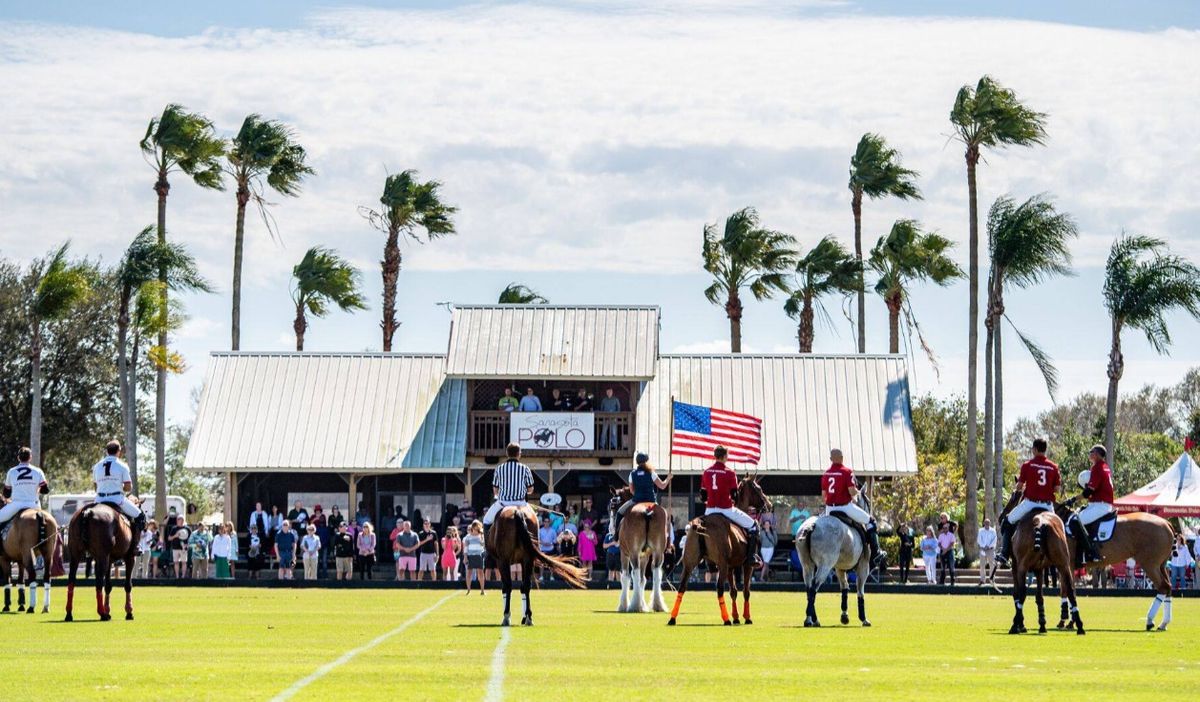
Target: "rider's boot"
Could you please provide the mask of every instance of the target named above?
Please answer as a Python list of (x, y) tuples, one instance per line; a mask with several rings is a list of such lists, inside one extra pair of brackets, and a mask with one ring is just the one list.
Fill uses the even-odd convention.
[(1001, 544), (996, 556), (996, 561), (997, 567), (1002, 568), (1008, 567), (1008, 562), (1011, 552), (1014, 527), (1007, 519), (1000, 519)]
[(1077, 538), (1080, 553), (1083, 561), (1080, 565), (1090, 562), (1095, 562), (1102, 559), (1095, 545), (1089, 537), (1086, 526), (1080, 521), (1076, 520), (1075, 525), (1078, 533)]
[(145, 530), (147, 519), (145, 512), (139, 511), (138, 515), (134, 519), (132, 523), (132, 527), (139, 532)]
[(744, 564), (757, 567), (761, 561), (759, 555), (759, 545), (760, 541), (758, 528), (747, 532), (747, 543)]
[(873, 566), (880, 566), (883, 558), (880, 545), (879, 538), (875, 521), (871, 519), (866, 528), (867, 540), (870, 551), (870, 561)]

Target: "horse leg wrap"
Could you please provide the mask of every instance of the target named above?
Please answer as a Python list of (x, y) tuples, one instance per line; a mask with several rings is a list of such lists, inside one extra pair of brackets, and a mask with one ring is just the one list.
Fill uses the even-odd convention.
[(1147, 623), (1152, 624), (1160, 608), (1163, 604), (1165, 600), (1163, 595), (1159, 594), (1155, 598), (1150, 607), (1147, 617)]
[(97, 609), (98, 613), (103, 614), (105, 611), (104, 596), (101, 590), (97, 588), (96, 595), (96, 599)]
[(866, 621), (865, 604), (865, 597), (860, 596), (857, 598), (858, 612), (858, 616), (861, 621)]
[(719, 596), (718, 599), (720, 612), (722, 620), (726, 622), (730, 621), (730, 619), (725, 599), (723, 596)]
[(132, 613), (133, 609), (132, 600), (132, 595), (131, 590), (126, 589), (126, 593), (125, 611), (127, 614)]
[(69, 583), (68, 586), (67, 595), (66, 610), (68, 614), (72, 612), (74, 591), (75, 587), (74, 583)]
[(1172, 598), (1168, 596), (1165, 599), (1163, 608), (1164, 612), (1162, 621), (1159, 628), (1165, 629), (1172, 619)]
[(44, 611), (48, 611), (50, 606), (51, 598), (51, 580), (46, 580), (43, 585)]
[(671, 619), (677, 618), (681, 605), (684, 594), (683, 592), (677, 592), (675, 600), (673, 606), (671, 610)]
[(751, 619), (749, 598), (748, 597), (744, 599), (743, 606), (743, 618), (747, 620)]

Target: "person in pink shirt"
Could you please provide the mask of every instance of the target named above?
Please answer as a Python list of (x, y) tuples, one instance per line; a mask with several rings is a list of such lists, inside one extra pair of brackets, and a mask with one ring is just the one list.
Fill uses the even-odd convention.
[(578, 540), (578, 550), (580, 562), (587, 571), (587, 580), (591, 579), (593, 566), (596, 560), (597, 535), (594, 530), (592, 520), (586, 518), (583, 523), (583, 530), (580, 532)]

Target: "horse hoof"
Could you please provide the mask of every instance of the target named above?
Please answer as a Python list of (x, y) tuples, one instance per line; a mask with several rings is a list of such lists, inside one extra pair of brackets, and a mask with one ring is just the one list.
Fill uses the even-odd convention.
[(871, 627), (872, 625), (870, 621), (868, 620), (863, 620), (862, 622), (862, 626), (865, 627)]
[(526, 618), (522, 620), (521, 625), (524, 626), (533, 626), (533, 623), (532, 618)]
[(1040, 634), (1046, 634), (1048, 629), (1044, 626), (1040, 626), (1038, 632)]
[(46, 606), (42, 609), (42, 613), (44, 614), (48, 614), (50, 611), (48, 606)]
[(110, 621), (111, 619), (111, 615), (107, 614), (104, 614), (100, 615), (100, 620), (103, 621)]
[(3, 607), (3, 608), (0, 612), (2, 612), (7, 613), (11, 611), (11, 607), (7, 605)]
[(17, 612), (24, 612), (25, 610), (25, 606), (23, 605), (19, 605), (17, 609)]
[(1081, 636), (1086, 634), (1086, 632), (1081, 628), (1080, 628), (1076, 631), (1077, 635)]
[(744, 621), (744, 624), (747, 625), (752, 625), (752, 620), (748, 618), (747, 617)]
[(35, 612), (35, 608), (31, 606), (26, 611), (27, 614), (34, 614)]
[(127, 621), (131, 621), (135, 618), (134, 617), (132, 612), (127, 612), (125, 618)]
[(670, 626), (675, 626), (676, 624), (676, 620), (673, 616), (672, 618), (670, 618), (667, 624)]
[(67, 622), (73, 622), (73, 617), (72, 615), (69, 611), (65, 616), (64, 621)]
[(723, 623), (724, 626), (732, 626), (732, 622), (728, 620), (725, 620)]
[(510, 625), (510, 619), (506, 618), (502, 620), (501, 626), (504, 627), (509, 627)]
[(1012, 635), (1023, 633), (1024, 629), (1014, 624), (1010, 629), (1009, 634)]
[(843, 613), (840, 618), (841, 624), (844, 625), (848, 625), (850, 621), (848, 614)]
[(741, 621), (737, 620), (733, 620), (732, 623), (735, 626), (739, 626), (741, 625)]

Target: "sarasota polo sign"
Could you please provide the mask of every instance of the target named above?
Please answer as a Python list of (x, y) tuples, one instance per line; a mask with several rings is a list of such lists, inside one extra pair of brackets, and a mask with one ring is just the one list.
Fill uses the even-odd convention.
[(595, 446), (594, 433), (594, 413), (526, 412), (514, 412), (509, 415), (510, 423), (510, 440), (520, 445), (523, 450), (575, 451), (593, 451)]

